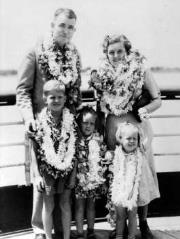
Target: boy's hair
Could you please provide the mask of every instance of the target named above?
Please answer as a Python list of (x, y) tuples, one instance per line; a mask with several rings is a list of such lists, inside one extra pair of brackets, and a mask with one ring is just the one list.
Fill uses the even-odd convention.
[(84, 106), (83, 108), (78, 111), (78, 114), (76, 120), (79, 127), (80, 127), (83, 119), (83, 116), (89, 113), (93, 115), (94, 115), (94, 116), (97, 122), (97, 114), (95, 110), (90, 106)]
[(125, 122), (124, 122), (120, 124), (119, 125), (117, 129), (115, 137), (116, 135), (116, 140), (119, 144), (120, 142), (121, 137), (122, 139), (122, 133), (127, 129), (132, 129), (132, 130), (137, 132), (138, 136), (138, 142), (140, 142), (140, 133), (139, 128), (135, 125), (131, 123)]
[(47, 97), (47, 96), (50, 92), (54, 90), (56, 91), (60, 91), (64, 93), (65, 94), (66, 89), (64, 83), (62, 81), (54, 80), (50, 80), (46, 82), (43, 87), (43, 96), (46, 97)]
[(65, 14), (66, 17), (70, 19), (74, 19), (77, 20), (77, 17), (75, 13), (72, 9), (64, 8), (59, 8), (55, 11), (54, 15), (53, 22), (56, 21), (57, 17), (61, 14)]

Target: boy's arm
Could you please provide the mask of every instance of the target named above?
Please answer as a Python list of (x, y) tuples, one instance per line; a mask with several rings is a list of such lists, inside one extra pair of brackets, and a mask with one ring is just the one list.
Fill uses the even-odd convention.
[(34, 184), (37, 188), (38, 191), (41, 192), (44, 190), (44, 182), (42, 176), (40, 175), (38, 161), (37, 156), (37, 152), (38, 144), (34, 141), (36, 140), (31, 140), (32, 146), (31, 155), (32, 159), (32, 163), (31, 168), (32, 166), (32, 172), (34, 180)]
[(75, 160), (74, 167), (69, 176), (68, 183), (67, 181), (66, 187), (69, 189), (73, 189), (75, 186), (76, 181), (77, 167), (77, 160)]

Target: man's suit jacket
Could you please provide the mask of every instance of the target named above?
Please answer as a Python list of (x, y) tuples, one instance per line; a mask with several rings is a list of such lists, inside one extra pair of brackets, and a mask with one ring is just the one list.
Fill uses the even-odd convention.
[[(44, 83), (48, 80), (46, 75), (44, 74), (43, 73), (38, 62), (38, 58), (40, 53), (40, 49), (42, 42), (41, 40), (34, 48), (28, 51), (20, 67), (18, 75), (19, 81), (17, 88), (17, 98), (16, 96), (17, 106), (19, 107), (22, 114), (23, 118), (25, 121), (29, 119), (31, 119), (37, 116), (44, 106), (43, 97), (43, 87)], [(78, 72), (78, 78), (76, 83), (75, 83), (80, 89), (81, 80), (80, 73), (81, 69), (80, 57), (78, 53), (76, 48), (74, 46), (74, 51), (76, 51), (78, 56), (77, 62)]]

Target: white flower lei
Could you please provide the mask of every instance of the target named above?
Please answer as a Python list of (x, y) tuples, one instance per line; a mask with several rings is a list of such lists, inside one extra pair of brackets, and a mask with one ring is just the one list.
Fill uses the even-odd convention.
[[(47, 36), (44, 41), (41, 47), (39, 54), (40, 58), (39, 59), (39, 63), (43, 70), (43, 65), (46, 64), (52, 80), (53, 79), (60, 80), (66, 85), (70, 83), (74, 84), (76, 81), (78, 77), (77, 65), (77, 61), (78, 57), (77, 52), (74, 46), (70, 43), (67, 44), (66, 47), (68, 50), (65, 51), (66, 62), (65, 63), (62, 61), (63, 57), (62, 53), (59, 49), (55, 49), (55, 47), (52, 36)], [(62, 69), (66, 67), (66, 70)]]
[(137, 207), (137, 199), (138, 195), (139, 183), (141, 175), (142, 167), (142, 161), (144, 160), (143, 155), (139, 149), (135, 152), (131, 154), (126, 155), (123, 151), (121, 146), (117, 146), (115, 150), (115, 152), (113, 164), (113, 179), (111, 187), (111, 193), (112, 191), (111, 197), (113, 204), (117, 206), (122, 205), (120, 206), (127, 207), (130, 211), (133, 207)]
[(51, 137), (51, 131), (50, 127), (47, 122), (46, 110), (48, 110), (45, 108), (40, 115), (40, 121), (42, 125), (43, 129), (43, 133), (44, 133), (41, 147), (44, 153), (45, 158), (44, 156), (42, 159), (52, 166), (61, 171), (68, 171), (72, 169), (72, 166), (73, 158), (75, 154), (75, 144), (76, 138), (75, 136), (73, 123), (74, 119), (73, 114), (71, 114), (69, 110), (66, 108), (63, 109), (62, 120), (62, 126), (61, 131), (60, 140), (57, 152), (57, 154), (55, 150), (53, 141)]
[(100, 185), (104, 183), (105, 179), (103, 178), (102, 173), (101, 173), (103, 169), (102, 168), (99, 164), (100, 160), (101, 162), (100, 152), (100, 148), (99, 144), (96, 139), (92, 138), (89, 142), (88, 144), (89, 150), (88, 160), (89, 172), (87, 172), (87, 177), (85, 177), (84, 173), (79, 173), (77, 176), (79, 180), (79, 186), (81, 186), (85, 192), (86, 191), (87, 191), (95, 189)]
[(143, 59), (144, 61), (144, 57), (140, 55), (138, 57), (135, 51), (127, 55), (124, 61), (120, 62), (116, 70), (109, 62), (107, 58), (103, 61), (102, 65), (97, 73), (99, 74), (98, 79), (90, 83), (94, 88), (102, 92), (101, 101), (101, 108), (103, 112), (108, 113), (112, 112), (114, 114), (118, 116), (125, 114), (130, 111), (132, 111), (132, 107), (135, 101), (137, 94), (141, 90), (144, 83), (144, 79), (145, 69)]

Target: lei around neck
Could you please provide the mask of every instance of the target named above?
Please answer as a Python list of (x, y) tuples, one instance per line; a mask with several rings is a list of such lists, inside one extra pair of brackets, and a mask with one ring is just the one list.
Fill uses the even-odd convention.
[(76, 192), (77, 196), (84, 196), (79, 194), (93, 190), (97, 188), (105, 182), (104, 175), (103, 177), (104, 170), (101, 164), (102, 159), (101, 154), (100, 152), (104, 150), (100, 137), (96, 134), (94, 134), (87, 138), (87, 139), (83, 138), (79, 141), (79, 145), (78, 150), (79, 151), (78, 158), (79, 163), (78, 164), (78, 172), (77, 174), (78, 184)]
[(66, 44), (61, 50), (55, 43), (54, 44), (53, 37), (49, 34), (42, 43), (40, 49), (38, 61), (39, 65), (40, 64), (42, 71), (46, 76), (48, 80), (52, 79), (61, 80), (67, 86), (76, 84), (77, 81), (80, 75), (80, 61), (78, 53), (75, 47), (75, 46), (70, 43)]
[(113, 172), (113, 179), (111, 187), (111, 199), (114, 205), (118, 206), (120, 205), (129, 209), (127, 210), (132, 210), (133, 207), (137, 207), (137, 201), (139, 190), (139, 183), (141, 175), (142, 169), (142, 161), (144, 160), (143, 155), (139, 148), (138, 148), (136, 152), (129, 154), (125, 154), (121, 146), (117, 146), (115, 150), (115, 152), (112, 170)]
[(97, 91), (100, 97), (101, 102), (101, 108), (103, 112), (107, 113), (112, 113), (118, 116), (125, 114), (132, 110), (133, 105), (138, 94), (141, 90), (144, 83), (144, 77), (145, 73), (144, 60), (145, 59), (140, 53), (136, 51), (132, 51), (129, 55), (127, 55), (123, 61), (119, 63), (118, 67), (116, 69), (112, 66), (107, 58), (103, 59), (102, 63), (98, 70), (98, 78), (90, 80), (90, 85)]
[[(49, 126), (48, 121), (51, 119), (48, 116), (47, 108), (44, 108), (39, 117), (39, 126), (41, 134), (40, 136), (41, 140), (40, 150), (41, 156), (41, 160), (46, 162), (49, 165), (60, 171), (62, 176), (66, 175), (70, 170), (72, 170), (73, 165), (73, 161), (75, 154), (75, 144), (76, 140), (74, 124), (74, 118), (73, 114), (70, 113), (69, 109), (65, 108), (63, 109), (62, 116), (61, 132), (58, 138), (59, 144), (56, 151), (54, 146), (54, 142), (53, 139), (57, 137), (57, 132), (51, 129), (50, 124)], [(56, 135), (52, 135), (55, 133)]]

